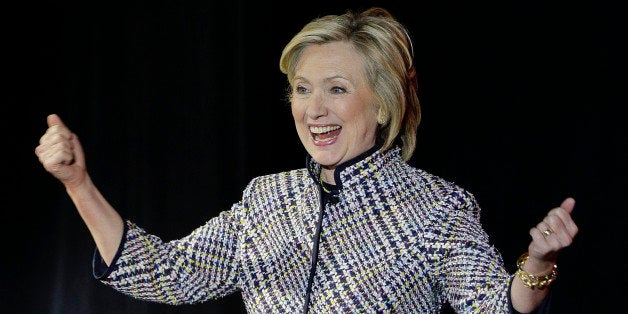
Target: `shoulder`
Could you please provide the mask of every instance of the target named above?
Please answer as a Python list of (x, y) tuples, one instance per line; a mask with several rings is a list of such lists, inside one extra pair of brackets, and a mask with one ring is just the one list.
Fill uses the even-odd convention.
[(245, 194), (268, 193), (277, 193), (286, 192), (305, 187), (311, 185), (313, 181), (305, 168), (300, 168), (276, 173), (263, 175), (255, 177), (246, 185)]
[(479, 214), (479, 207), (475, 197), (471, 192), (452, 181), (418, 168), (408, 166), (406, 169), (408, 174), (407, 176), (411, 181), (416, 193), (425, 205), (429, 207), (432, 211), (441, 212), (463, 211), (472, 213), (474, 216)]

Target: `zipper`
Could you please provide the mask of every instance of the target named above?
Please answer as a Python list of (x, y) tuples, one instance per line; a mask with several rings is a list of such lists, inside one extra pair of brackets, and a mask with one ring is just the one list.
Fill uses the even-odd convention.
[(319, 245), (322, 227), (322, 224), (328, 197), (323, 197), (322, 187), (318, 186), (319, 202), (320, 205), (319, 210), (319, 215), (317, 223), (313, 246), (311, 255), (312, 259), (311, 265), (306, 292), (304, 305), (303, 310), (303, 314), (307, 314), (309, 311), (309, 304), (311, 293), (313, 283), (316, 271), (318, 258)]

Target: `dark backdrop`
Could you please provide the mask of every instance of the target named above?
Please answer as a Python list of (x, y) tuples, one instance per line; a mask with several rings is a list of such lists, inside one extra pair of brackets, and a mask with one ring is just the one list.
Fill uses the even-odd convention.
[[(176, 307), (137, 301), (109, 289), (91, 277), (91, 259), (95, 245), (60, 183), (42, 169), (33, 151), (46, 128), (45, 115), (57, 112), (81, 138), (93, 180), (122, 215), (167, 240), (183, 236), (237, 201), (246, 183), (255, 176), (304, 166), (305, 153), (296, 135), (288, 106), (283, 99), (285, 79), (277, 67), (282, 47), (309, 19), (379, 2), (303, 2), (187, 1), (128, 1), (123, 5), (108, 2), (74, 3), (46, 1), (18, 5), (4, 10), (3, 49), (5, 53), (2, 156), (5, 176), (3, 204), (2, 311), (25, 313), (221, 313), (243, 311), (239, 295), (197, 305)], [(626, 273), (622, 255), (626, 245), (626, 188), (627, 132), (622, 111), (626, 104), (626, 42), (620, 23), (626, 18), (620, 5), (605, 2), (552, 4), (547, 1), (410, 1), (384, 5), (409, 28), (414, 41), (423, 113), (413, 165), (447, 178), (472, 191), (479, 200), (486, 230), (503, 254), (509, 270), (513, 271), (516, 258), (527, 249), (529, 229), (564, 198), (571, 195), (578, 201), (573, 215), (581, 228), (575, 243), (561, 254), (553, 304), (556, 313), (611, 313), (622, 301)]]

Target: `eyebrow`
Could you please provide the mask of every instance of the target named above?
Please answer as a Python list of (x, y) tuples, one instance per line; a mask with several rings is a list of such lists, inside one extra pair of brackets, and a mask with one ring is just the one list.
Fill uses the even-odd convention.
[[(341, 79), (346, 80), (350, 82), (352, 82), (350, 79), (344, 76), (340, 75), (335, 75), (330, 77), (324, 78), (325, 83), (326, 82), (331, 81), (337, 79)], [(310, 82), (311, 81), (302, 76), (296, 76), (292, 79), (295, 80), (302, 80), (308, 82)]]

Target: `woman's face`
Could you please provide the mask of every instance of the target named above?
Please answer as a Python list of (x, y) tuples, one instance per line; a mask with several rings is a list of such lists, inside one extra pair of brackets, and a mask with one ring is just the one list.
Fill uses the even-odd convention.
[(319, 163), (329, 169), (333, 169), (338, 165), (357, 156), (375, 145), (377, 126), (377, 111), (373, 103), (373, 97), (366, 80), (362, 60), (351, 44), (343, 42), (333, 42), (321, 45), (311, 45), (303, 51), (296, 68), (292, 88), (291, 109), (298, 135), (308, 153)]

